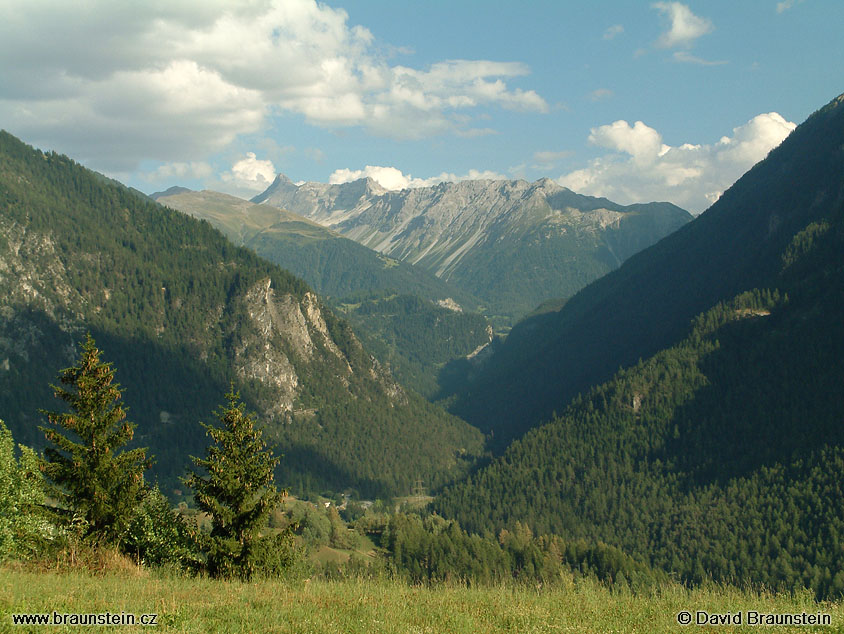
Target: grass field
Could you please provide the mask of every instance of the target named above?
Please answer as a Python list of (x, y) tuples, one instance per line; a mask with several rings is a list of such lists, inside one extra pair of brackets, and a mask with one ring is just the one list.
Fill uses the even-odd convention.
[[(13, 625), (12, 614), (27, 613), (94, 614), (158, 614), (156, 632), (204, 632), (377, 633), (384, 632), (407, 633), (566, 632), (655, 634), (673, 632), (844, 632), (844, 604), (815, 603), (808, 595), (775, 595), (748, 592), (730, 588), (687, 589), (673, 585), (642, 595), (613, 591), (589, 581), (544, 589), (517, 587), (469, 588), (458, 586), (416, 587), (387, 580), (227, 582), (128, 570), (100, 575), (83, 572), (45, 572), (6, 567), (0, 569), (0, 632), (80, 632), (93, 628), (66, 625)], [(676, 616), (682, 611), (741, 614), (746, 623), (747, 610), (769, 613), (821, 613), (830, 615), (831, 625), (822, 627), (791, 626), (757, 627), (728, 625), (680, 626)], [(150, 631), (149, 626), (105, 626), (92, 629), (124, 632)]]

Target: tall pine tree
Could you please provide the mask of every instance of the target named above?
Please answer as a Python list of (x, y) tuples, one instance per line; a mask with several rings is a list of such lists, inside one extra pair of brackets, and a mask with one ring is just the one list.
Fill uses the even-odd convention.
[(70, 412), (45, 412), (51, 427), (40, 426), (49, 443), (42, 464), (42, 470), (53, 485), (51, 493), (58, 501), (58, 510), (68, 517), (75, 516), (84, 520), (84, 535), (97, 543), (119, 545), (144, 489), (143, 471), (150, 466), (144, 448), (119, 451), (132, 440), (135, 424), (126, 421), (126, 410), (121, 406), (122, 390), (114, 381), (115, 371), (110, 364), (100, 361), (101, 354), (89, 332), (81, 348), (79, 364), (60, 372), (60, 381), (65, 387), (53, 385), (55, 396), (68, 403)]
[(194, 498), (198, 508), (211, 516), (212, 525), (210, 536), (203, 545), (207, 558), (206, 566), (209, 573), (217, 578), (237, 576), (248, 579), (261, 570), (266, 551), (261, 542), (261, 531), (267, 527), (269, 514), (287, 492), (277, 491), (274, 485), (274, 469), (280, 461), (266, 447), (251, 415), (244, 413), (244, 405), (233, 389), (226, 396), (227, 404), (215, 413), (223, 427), (202, 424), (214, 442), (208, 448), (204, 459), (193, 457), (195, 465), (206, 472), (207, 477), (193, 472), (186, 482), (194, 491)]

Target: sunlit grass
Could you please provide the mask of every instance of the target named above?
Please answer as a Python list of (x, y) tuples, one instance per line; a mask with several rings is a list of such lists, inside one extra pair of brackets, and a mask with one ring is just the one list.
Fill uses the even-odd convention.
[[(676, 619), (680, 610), (717, 612), (830, 613), (833, 626), (814, 628), (822, 633), (844, 631), (844, 606), (840, 603), (816, 603), (808, 594), (778, 595), (745, 591), (728, 587), (710, 587), (691, 590), (672, 585), (642, 594), (612, 590), (588, 580), (550, 588), (511, 586), (472, 588), (452, 585), (413, 587), (397, 581), (384, 580), (223, 582), (204, 578), (186, 578), (145, 571), (98, 574), (77, 571), (60, 573), (6, 568), (0, 569), (0, 631), (80, 631), (80, 627), (24, 627), (12, 625), (12, 613), (103, 613), (158, 614), (158, 632), (220, 632), (361, 633), (396, 632), (433, 633), (536, 632), (633, 633), (772, 631), (777, 633), (814, 631), (807, 627), (679, 626)], [(149, 631), (149, 627), (119, 627), (119, 632)]]

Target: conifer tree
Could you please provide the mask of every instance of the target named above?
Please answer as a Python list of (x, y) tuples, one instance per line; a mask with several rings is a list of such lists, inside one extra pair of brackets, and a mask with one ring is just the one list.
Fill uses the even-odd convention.
[(192, 457), (194, 464), (208, 474), (204, 476), (193, 472), (186, 482), (194, 491), (194, 497), (197, 507), (211, 516), (212, 528), (210, 535), (203, 547), (207, 555), (206, 569), (212, 576), (221, 577), (239, 576), (248, 579), (261, 570), (265, 549), (260, 546), (261, 530), (267, 526), (269, 515), (287, 491), (277, 491), (274, 485), (274, 469), (280, 461), (264, 443), (261, 430), (256, 428), (252, 415), (246, 414), (239, 395), (232, 390), (226, 394), (227, 404), (215, 413), (223, 427), (216, 427), (202, 423), (213, 442), (207, 449), (205, 459)]
[(53, 385), (55, 396), (68, 404), (70, 412), (51, 412), (42, 410), (51, 426), (40, 426), (51, 446), (46, 447), (41, 469), (52, 483), (51, 495), (58, 500), (58, 510), (84, 520), (84, 536), (102, 544), (119, 545), (144, 489), (143, 471), (151, 466), (144, 448), (120, 451), (133, 437), (135, 425), (126, 420), (126, 410), (121, 406), (122, 390), (114, 381), (115, 371), (110, 364), (100, 361), (101, 354), (89, 332), (81, 346), (81, 354), (78, 365), (62, 370), (59, 381), (68, 388)]

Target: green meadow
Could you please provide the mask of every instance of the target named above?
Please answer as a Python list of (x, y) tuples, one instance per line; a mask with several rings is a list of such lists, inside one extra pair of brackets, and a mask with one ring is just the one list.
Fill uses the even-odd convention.
[[(104, 614), (157, 615), (156, 632), (216, 632), (341, 633), (462, 633), (509, 632), (636, 633), (651, 634), (683, 632), (844, 632), (844, 603), (818, 603), (808, 594), (775, 594), (718, 586), (690, 589), (671, 584), (642, 593), (611, 589), (591, 580), (572, 581), (549, 587), (529, 587), (512, 584), (493, 587), (469, 587), (452, 584), (417, 586), (387, 579), (350, 579), (332, 582), (322, 579), (273, 580), (244, 583), (164, 574), (125, 566), (124, 570), (101, 573), (86, 571), (49, 571), (12, 567), (0, 568), (0, 632), (75, 632), (93, 629), (71, 625), (13, 625), (14, 613)], [(830, 626), (678, 625), (677, 618), (682, 611), (730, 614), (733, 619), (738, 612), (746, 622), (748, 611), (772, 614), (829, 614)], [(114, 628), (123, 634), (151, 629), (140, 626), (94, 626), (98, 630)]]

